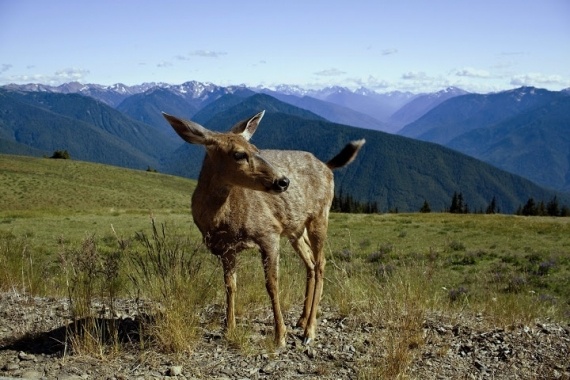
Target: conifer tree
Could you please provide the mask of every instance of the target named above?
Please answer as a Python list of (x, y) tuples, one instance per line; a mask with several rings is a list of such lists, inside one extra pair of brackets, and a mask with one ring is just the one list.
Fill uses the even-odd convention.
[(497, 211), (496, 199), (494, 195), (491, 201), (486, 210), (486, 214), (495, 214)]
[(521, 211), (521, 214), (527, 216), (533, 216), (537, 215), (537, 207), (533, 198), (531, 197), (523, 207)]
[(557, 196), (554, 196), (552, 200), (548, 202), (548, 203), (546, 207), (547, 214), (550, 216), (558, 216), (560, 215), (560, 211), (559, 204), (557, 198)]
[(431, 209), (427, 200), (424, 200), (424, 202), (421, 208), (420, 207), (420, 212), (423, 213), (430, 213), (431, 211)]

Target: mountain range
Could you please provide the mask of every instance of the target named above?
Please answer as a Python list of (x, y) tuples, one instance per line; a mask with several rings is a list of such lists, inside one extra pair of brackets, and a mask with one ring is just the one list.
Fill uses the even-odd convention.
[(568, 91), (555, 92), (531, 87), (523, 87), (513, 90), (491, 94), (470, 94), (454, 97), (438, 105), (413, 122), (408, 124), (398, 132), (400, 135), (440, 144), (459, 151), (508, 171), (522, 176), (544, 186), (564, 191), (570, 191), (570, 97)]
[[(335, 174), (338, 189), (363, 201), (376, 202), (382, 210), (417, 211), (426, 200), (434, 210), (445, 210), (454, 192), (461, 192), (472, 210), (484, 210), (494, 196), (502, 212), (513, 212), (530, 198), (547, 201), (555, 197), (570, 205), (570, 195), (547, 189), (521, 177), (528, 173), (512, 174), (478, 160), (498, 160), (506, 164), (513, 155), (503, 148), (503, 155), (485, 155), (470, 146), (468, 134), (464, 140), (458, 139), (466, 132), (475, 133), (479, 128), (465, 128), (466, 121), (456, 117), (469, 113), (461, 107), (463, 101), (496, 96), (519, 99), (519, 108), (509, 113), (513, 106), (495, 99), (487, 100), (489, 109), (482, 108), (494, 127), (501, 121), (527, 122), (527, 130), (534, 131), (542, 119), (544, 125), (540, 135), (550, 134), (550, 125), (566, 117), (568, 91), (554, 92), (525, 88), (497, 94), (479, 95), (452, 88), (433, 94), (412, 94), (406, 93), (376, 94), (364, 89), (353, 91), (341, 88), (330, 88), (317, 91), (303, 91), (299, 88), (282, 86), (271, 89), (247, 88), (243, 86), (224, 87), (196, 82), (187, 82), (180, 85), (157, 84), (100, 86), (71, 83), (56, 87), (33, 85), (9, 85), (0, 89), (0, 153), (47, 156), (57, 149), (67, 149), (72, 158), (140, 169), (151, 167), (166, 172), (196, 179), (204, 152), (202, 148), (182, 143), (161, 116), (162, 111), (195, 121), (215, 130), (226, 130), (237, 121), (265, 109), (267, 114), (252, 141), (261, 148), (309, 150), (323, 160), (328, 159), (348, 141), (364, 137), (368, 141), (357, 161)], [(433, 120), (431, 126), (450, 132), (451, 138), (433, 143), (420, 141), (432, 128), (425, 126), (425, 118)], [(494, 130), (472, 137), (480, 147), (505, 135)], [(567, 140), (562, 137), (556, 139), (561, 147), (555, 149), (548, 138), (541, 144), (544, 155), (564, 149)], [(382, 132), (378, 129), (396, 130), (396, 125), (412, 119), (400, 132), (403, 136)], [(519, 92), (553, 100), (532, 102)], [(456, 129), (446, 127), (455, 118), (462, 133), (452, 136)], [(373, 103), (382, 101), (384, 105), (376, 110), (376, 117), (370, 114)], [(556, 172), (564, 170), (564, 159), (556, 152), (555, 157), (561, 162)], [(526, 140), (530, 150), (536, 139), (530, 135)], [(480, 159), (474, 159), (456, 151), (461, 149)], [(500, 107), (506, 111), (503, 119), (491, 116), (502, 113)], [(453, 143), (455, 151), (440, 145)], [(559, 175), (550, 173), (542, 177), (550, 179)], [(566, 124), (562, 120), (558, 129), (563, 132)], [(414, 131), (422, 131), (416, 136), (407, 136)], [(459, 106), (447, 108), (449, 101)], [(520, 128), (512, 128), (511, 133), (517, 134)], [(548, 186), (555, 190), (565, 187)]]

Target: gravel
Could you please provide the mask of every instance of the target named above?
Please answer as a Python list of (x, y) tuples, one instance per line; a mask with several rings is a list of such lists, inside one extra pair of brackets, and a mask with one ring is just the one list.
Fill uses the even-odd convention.
[[(309, 347), (301, 345), (301, 331), (290, 327), (286, 348), (277, 352), (269, 352), (262, 349), (240, 350), (232, 346), (224, 337), (218, 323), (205, 320), (202, 327), (202, 336), (190, 354), (165, 354), (149, 348), (142, 349), (136, 345), (137, 323), (135, 300), (119, 300), (114, 321), (119, 328), (119, 335), (133, 343), (124, 345), (115, 353), (103, 355), (71, 354), (66, 343), (66, 327), (70, 327), (69, 308), (66, 300), (26, 296), (13, 293), (0, 293), (0, 379), (11, 378), (71, 380), (80, 379), (232, 379), (353, 379), (363, 375), (364, 369), (387, 358), (387, 336), (396, 334), (390, 327), (358, 322), (358, 318), (342, 318), (336, 311), (324, 307), (319, 320), (318, 340)], [(421, 342), (406, 348), (411, 361), (402, 374), (409, 379), (570, 379), (570, 325), (537, 320), (531, 324), (505, 327), (493, 326), (480, 315), (449, 315), (429, 313), (423, 321)], [(254, 319), (237, 321), (247, 326), (254, 347), (263, 347), (254, 343), (266, 339), (273, 334), (272, 317), (268, 309), (267, 314)], [(293, 323), (299, 312), (294, 310), (286, 314), (286, 320)], [(381, 368), (372, 373), (382, 373)]]

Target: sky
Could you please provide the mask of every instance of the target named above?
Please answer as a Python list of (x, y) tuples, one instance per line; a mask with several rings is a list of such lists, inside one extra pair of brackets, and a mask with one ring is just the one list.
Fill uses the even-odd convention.
[(95, 1), (65, 0), (0, 0), (0, 85), (34, 83), (56, 85), (73, 81), (110, 85), (117, 83), (132, 85), (148, 82), (179, 84), (192, 80), (225, 86), (240, 85), (272, 87), (283, 84), (315, 89), (331, 86), (343, 86), (352, 89), (363, 87), (382, 93), (392, 91), (431, 92), (454, 86), (473, 92), (486, 93), (527, 86), (558, 90), (570, 87), (570, 0), (392, 0), (290, 0), (284, 1), (160, 0), (99, 0)]

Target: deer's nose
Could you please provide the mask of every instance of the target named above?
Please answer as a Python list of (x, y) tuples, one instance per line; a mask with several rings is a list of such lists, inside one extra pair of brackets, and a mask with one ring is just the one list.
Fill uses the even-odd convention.
[(279, 193), (286, 191), (290, 183), (289, 179), (287, 177), (283, 177), (274, 181), (272, 190)]

